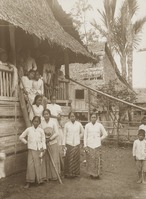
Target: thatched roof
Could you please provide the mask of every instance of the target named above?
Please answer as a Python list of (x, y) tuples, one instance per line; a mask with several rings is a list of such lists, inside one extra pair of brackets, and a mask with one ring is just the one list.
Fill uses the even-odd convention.
[(51, 45), (56, 44), (60, 46), (64, 49), (66, 49), (65, 48), (70, 50), (77, 55), (79, 55), (83, 56), (88, 59), (93, 59), (93, 58), (79, 42), (66, 32), (64, 30), (55, 18), (51, 10), (47, 1), (45, 0), (0, 0), (0, 19), (4, 20), (12, 24), (21, 28), (30, 34), (34, 34), (35, 35), (39, 38), (45, 40), (46, 38)]

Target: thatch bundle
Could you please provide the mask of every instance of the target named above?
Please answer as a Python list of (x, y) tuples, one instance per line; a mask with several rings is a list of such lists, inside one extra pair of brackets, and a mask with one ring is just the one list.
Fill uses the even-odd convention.
[(92, 59), (92, 57), (81, 44), (70, 35), (66, 32), (63, 29), (55, 18), (51, 10), (47, 1), (45, 0), (0, 0), (0, 19), (4, 20), (12, 24), (21, 28), (30, 34), (35, 34), (38, 38), (43, 39), (47, 39), (50, 44), (51, 45), (56, 44), (64, 48), (70, 49), (73, 53), (79, 54), (86, 57), (87, 58)]

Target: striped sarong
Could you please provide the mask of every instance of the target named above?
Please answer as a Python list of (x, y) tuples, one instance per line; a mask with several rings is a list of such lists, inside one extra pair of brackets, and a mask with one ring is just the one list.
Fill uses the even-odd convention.
[(59, 147), (57, 143), (51, 145), (48, 143), (47, 144), (46, 162), (46, 166), (47, 176), (47, 180), (57, 180), (58, 178), (54, 167), (51, 160), (49, 153), (50, 152), (52, 156), (57, 172), (60, 174), (60, 167), (59, 152)]
[(67, 150), (66, 153), (65, 160), (65, 164), (64, 173), (65, 177), (76, 177), (80, 175), (80, 145), (74, 146), (66, 145)]
[(102, 158), (101, 147), (96, 147), (98, 148), (93, 149), (89, 147), (87, 147), (86, 154), (86, 169), (88, 174), (93, 176), (96, 177), (100, 176), (102, 173), (101, 174), (102, 170)]
[(39, 157), (39, 156), (41, 152), (42, 151), (37, 151), (29, 149), (28, 152), (27, 168), (26, 177), (26, 182), (32, 183), (36, 182), (38, 183), (42, 183), (45, 179), (46, 181), (46, 170), (44, 158), (41, 160)]

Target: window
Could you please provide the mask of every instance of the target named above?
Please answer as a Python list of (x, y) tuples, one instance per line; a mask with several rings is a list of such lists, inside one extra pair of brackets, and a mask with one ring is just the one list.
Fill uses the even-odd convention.
[(84, 90), (79, 90), (79, 89), (75, 91), (75, 99), (84, 99)]

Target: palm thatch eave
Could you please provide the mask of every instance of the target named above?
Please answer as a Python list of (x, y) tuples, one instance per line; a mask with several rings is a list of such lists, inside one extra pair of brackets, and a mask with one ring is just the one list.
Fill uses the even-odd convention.
[(22, 0), (13, 0), (15, 1), (9, 0), (0, 0), (0, 19), (1, 19), (10, 23), (17, 27), (19, 27), (30, 34), (32, 34), (36, 35), (39, 39), (44, 40), (46, 39), (49, 43), (50, 44), (56, 44), (64, 49), (68, 49), (75, 54), (75, 58), (77, 56), (85, 57), (86, 61), (86, 62), (95, 60), (95, 58), (91, 56), (81, 44), (70, 35), (66, 32), (63, 29), (55, 18), (46, 0)]

